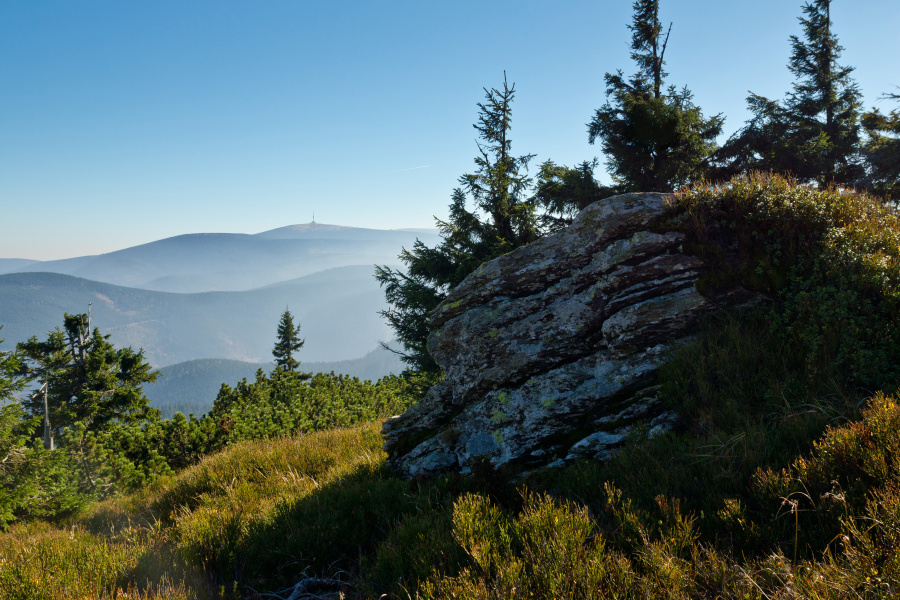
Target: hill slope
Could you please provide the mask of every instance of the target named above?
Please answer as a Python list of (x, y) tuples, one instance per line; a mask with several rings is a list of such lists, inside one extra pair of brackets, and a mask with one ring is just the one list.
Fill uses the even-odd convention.
[(142, 347), (151, 363), (158, 367), (201, 358), (217, 357), (254, 362), (264, 362), (270, 360), (277, 322), (287, 305), (302, 325), (301, 336), (307, 341), (299, 358), (304, 362), (345, 360), (361, 357), (389, 338), (390, 332), (377, 313), (387, 305), (370, 266), (344, 267), (273, 287), (242, 292), (213, 292), (193, 294), (166, 293), (118, 286), (52, 273), (27, 273), (0, 275), (0, 321), (6, 349), (34, 335), (41, 336), (62, 323), (63, 313), (85, 312), (91, 302), (95, 324), (117, 345)]
[[(900, 347), (895, 299), (900, 295), (900, 213), (863, 197), (790, 185), (782, 180), (756, 175), (723, 185), (694, 188), (679, 197), (683, 223), (700, 250), (718, 262), (698, 287), (749, 285), (778, 299), (702, 320), (691, 339), (671, 350), (656, 379), (658, 400), (677, 414), (679, 427), (665, 433), (646, 426), (627, 436), (619, 452), (518, 475), (487, 460), (474, 463), (469, 472), (403, 480), (386, 467), (380, 418), (412, 399), (406, 380), (388, 380), (387, 396), (353, 391), (342, 378), (320, 377), (318, 387), (281, 377), (235, 393), (218, 420), (168, 422), (142, 437), (132, 425), (102, 457), (124, 458), (121, 468), (141, 467), (158, 482), (127, 498), (111, 498), (58, 528), (42, 523), (18, 525), (0, 537), (0, 596), (22, 598), (122, 596), (150, 598), (220, 598), (226, 589), (264, 596), (475, 598), (891, 598), (900, 590), (900, 402), (896, 395)], [(62, 475), (78, 482), (77, 470), (89, 467), (81, 446), (54, 450)], [(515, 406), (499, 392), (490, 419), (499, 426)], [(159, 458), (187, 463), (171, 476)], [(23, 508), (46, 515), (47, 501)], [(450, 444), (460, 433), (450, 430), (437, 441)], [(565, 440), (548, 436), (543, 453)], [(203, 440), (228, 440), (205, 452)], [(489, 436), (481, 447), (502, 443), (502, 437)], [(550, 397), (544, 407), (553, 411), (560, 403)], [(338, 421), (349, 428), (323, 431)], [(37, 477), (54, 471), (34, 467)]]
[(433, 245), (438, 235), (418, 232), (366, 229), (317, 224), (290, 226), (254, 235), (240, 234), (190, 234), (173, 237), (100, 255), (50, 261), (25, 261), (18, 265), (9, 258), (0, 263), (0, 269), (6, 272), (53, 272), (118, 285), (161, 291), (191, 293), (207, 291), (244, 291), (331, 268), (354, 265), (394, 264), (402, 247), (410, 247), (417, 238)]
[(38, 261), (27, 259), (4, 258), (0, 260), (0, 274), (2, 274), (19, 271), (30, 265), (40, 263)]
[[(152, 406), (161, 410), (163, 418), (171, 418), (177, 410), (186, 415), (192, 413), (198, 416), (209, 412), (223, 382), (232, 387), (243, 378), (253, 379), (258, 369), (270, 372), (274, 366), (270, 363), (254, 363), (223, 359), (198, 359), (161, 368), (158, 382), (142, 386)], [(404, 365), (397, 355), (380, 347), (357, 359), (333, 362), (302, 362), (300, 370), (306, 372), (336, 372), (374, 381), (391, 373), (398, 374), (403, 371)]]

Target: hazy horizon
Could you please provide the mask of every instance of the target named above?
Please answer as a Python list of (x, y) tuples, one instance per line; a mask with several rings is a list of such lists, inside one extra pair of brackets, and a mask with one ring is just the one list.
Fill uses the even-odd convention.
[(40, 262), (49, 262), (108, 254), (122, 250), (178, 237), (196, 235), (257, 235), (280, 229), (309, 225), (316, 225), (352, 229), (368, 229), (378, 231), (408, 232), (438, 235), (438, 229), (433, 227), (414, 227), (387, 229), (381, 229), (366, 227), (356, 227), (333, 223), (310, 222), (306, 223), (295, 223), (260, 231), (249, 232), (243, 231), (201, 231), (178, 233), (162, 238), (124, 246), (120, 248), (113, 248), (107, 251), (93, 254), (74, 254), (66, 256), (58, 256), (42, 259), (38, 259), (22, 256), (0, 256), (0, 260), (18, 260)]

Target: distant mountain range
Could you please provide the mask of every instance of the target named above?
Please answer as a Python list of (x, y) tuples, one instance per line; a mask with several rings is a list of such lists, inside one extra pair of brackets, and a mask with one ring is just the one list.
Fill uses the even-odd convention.
[(440, 239), (435, 230), (380, 230), (311, 223), (284, 227), (252, 235), (220, 233), (182, 235), (99, 255), (49, 261), (32, 261), (25, 259), (0, 259), (0, 273), (51, 272), (117, 285), (159, 291), (190, 293), (213, 291), (245, 291), (336, 267), (355, 265), (394, 264), (402, 247), (410, 248), (417, 238), (432, 246)]
[(224, 358), (254, 362), (266, 362), (270, 359), (278, 320), (286, 306), (301, 323), (301, 335), (306, 341), (299, 357), (303, 362), (344, 360), (361, 357), (391, 336), (391, 332), (377, 312), (387, 307), (383, 292), (374, 278), (371, 265), (332, 269), (269, 287), (243, 292), (212, 292), (193, 294), (176, 294), (123, 287), (52, 273), (23, 273), (0, 275), (0, 336), (6, 340), (1, 346), (7, 348), (34, 335), (43, 338), (47, 332), (62, 324), (63, 313), (85, 313), (92, 302), (93, 323), (117, 345), (143, 348), (149, 361), (157, 368), (199, 358)]
[(40, 261), (26, 259), (8, 258), (0, 258), (0, 274), (14, 272), (27, 266), (27, 265), (39, 263)]
[[(222, 359), (201, 359), (177, 364), (162, 368), (156, 383), (143, 385), (143, 389), (152, 406), (161, 410), (163, 418), (171, 418), (177, 411), (198, 416), (209, 412), (223, 382), (233, 387), (242, 379), (254, 381), (257, 370), (261, 369), (269, 374), (273, 368), (273, 363), (252, 363)], [(358, 359), (335, 362), (302, 363), (299, 370), (305, 372), (330, 372), (341, 373), (373, 381), (392, 373), (400, 374), (405, 366), (397, 355), (381, 347)]]
[(256, 234), (194, 234), (177, 236), (105, 254), (50, 261), (8, 258), (0, 260), (0, 338), (6, 338), (0, 349), (9, 349), (35, 335), (43, 339), (49, 331), (62, 325), (63, 313), (86, 313), (90, 302), (93, 322), (115, 345), (142, 348), (153, 367), (165, 367), (163, 380), (146, 389), (151, 398), (186, 411), (210, 405), (220, 384), (253, 375), (260, 364), (267, 369), (280, 315), (287, 306), (300, 324), (305, 344), (298, 357), (306, 368), (341, 372), (373, 379), (404, 368), (395, 355), (378, 349), (379, 342), (390, 340), (393, 333), (378, 313), (387, 308), (383, 291), (374, 278), (374, 264), (395, 265), (402, 248), (411, 248), (416, 238), (433, 247), (440, 239), (435, 230), (380, 230), (313, 223), (283, 227)]

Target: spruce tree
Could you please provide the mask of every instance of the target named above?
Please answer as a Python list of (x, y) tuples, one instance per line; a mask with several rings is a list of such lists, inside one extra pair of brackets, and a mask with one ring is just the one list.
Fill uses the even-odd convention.
[[(109, 335), (102, 335), (98, 328), (91, 329), (89, 316), (85, 314), (71, 315), (65, 313), (63, 330), (57, 328), (48, 334), (46, 341), (40, 341), (34, 336), (17, 348), (25, 359), (29, 378), (48, 384), (48, 404), (54, 437), (58, 437), (61, 430), (79, 423), (83, 424), (85, 433), (102, 431), (116, 423), (136, 422), (147, 418), (154, 412), (142, 390), (142, 384), (155, 381), (158, 375), (145, 360), (142, 351), (135, 352), (130, 347), (117, 349), (109, 341)], [(35, 394), (23, 400), (22, 405), (30, 416), (43, 416), (44, 407), (42, 394)]]
[(837, 62), (843, 49), (832, 30), (830, 15), (831, 0), (816, 0), (803, 6), (804, 16), (799, 18), (803, 32), (803, 40), (795, 35), (790, 38), (792, 50), (788, 68), (795, 77), (793, 89), (782, 103), (751, 93), (747, 103), (754, 117), (729, 140), (718, 155), (719, 160), (725, 167), (721, 175), (728, 176), (746, 170), (768, 170), (790, 174), (803, 182), (815, 182), (820, 185), (853, 183), (862, 177), (863, 171), (858, 159), (860, 144), (860, 117), (861, 95), (857, 85), (850, 76), (854, 68), (841, 66)]
[(539, 218), (543, 232), (549, 234), (563, 229), (569, 225), (580, 210), (593, 203), (614, 194), (615, 189), (600, 184), (593, 175), (599, 161), (595, 158), (591, 161), (585, 161), (573, 167), (555, 164), (551, 159), (540, 165), (534, 198), (543, 211)]
[(673, 85), (664, 91), (663, 85), (666, 75), (664, 57), (672, 27), (665, 30), (659, 18), (659, 0), (636, 0), (633, 5), (631, 57), (638, 65), (638, 72), (627, 81), (620, 70), (615, 74), (606, 73), (607, 101), (595, 114), (588, 126), (589, 140), (592, 144), (599, 139), (607, 158), (608, 170), (621, 191), (668, 191), (704, 176), (708, 173), (708, 158), (716, 148), (715, 139), (721, 132), (724, 117), (718, 115), (707, 119), (692, 101), (693, 97), (687, 86), (678, 91)]
[(299, 338), (300, 330), (300, 323), (294, 326), (293, 317), (287, 307), (282, 314), (277, 329), (277, 337), (273, 352), (276, 364), (276, 368), (286, 371), (294, 371), (299, 367), (300, 362), (294, 358), (294, 354), (300, 350), (304, 344), (304, 340)]
[[(26, 381), (23, 375), (21, 358), (16, 352), (6, 351), (0, 351), (0, 405), (3, 405), (13, 398), (16, 393), (20, 391), (25, 387)], [(5, 341), (0, 337), (0, 343)]]
[[(900, 110), (895, 109), (884, 115), (878, 109), (863, 114), (861, 121), (867, 135), (862, 151), (866, 169), (866, 173), (863, 185), (871, 191), (895, 201), (900, 200)], [(886, 97), (900, 101), (900, 96), (891, 93)]]
[(390, 308), (381, 313), (394, 330), (396, 337), (403, 346), (402, 359), (415, 371), (434, 372), (439, 369), (427, 351), (427, 316), (437, 307), (448, 291), (484, 262), (536, 239), (540, 234), (535, 200), (527, 194), (532, 186), (526, 170), (534, 155), (513, 156), (510, 135), (515, 87), (508, 84), (504, 73), (503, 89), (484, 89), (485, 101), (478, 104), (478, 119), (474, 126), (478, 134), (474, 173), (462, 175), (452, 194), (448, 220), (437, 222), (443, 241), (432, 249), (417, 240), (411, 250), (403, 249), (399, 257), (406, 269), (394, 269), (384, 266), (376, 266), (376, 277), (384, 289)]

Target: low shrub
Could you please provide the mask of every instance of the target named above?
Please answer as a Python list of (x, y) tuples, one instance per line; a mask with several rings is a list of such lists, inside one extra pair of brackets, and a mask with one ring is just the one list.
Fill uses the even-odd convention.
[(535, 496), (526, 493), (523, 510), (514, 517), (505, 513), (484, 496), (468, 494), (457, 500), (453, 510), (454, 535), (470, 559), (471, 564), (454, 577), (435, 577), (423, 583), (417, 598), (497, 598), (596, 598), (598, 590), (617, 590), (617, 598), (638, 598), (628, 560), (606, 551), (603, 537), (597, 534), (595, 526), (586, 509), (567, 502), (559, 503), (546, 496)]
[(690, 248), (714, 267), (701, 282), (701, 286), (710, 289), (740, 285), (772, 295), (780, 305), (773, 313), (775, 329), (786, 334), (805, 361), (809, 377), (854, 381), (875, 389), (895, 390), (900, 378), (900, 322), (896, 318), (900, 288), (900, 212), (862, 194), (836, 189), (818, 190), (775, 175), (758, 173), (740, 176), (720, 185), (699, 184), (678, 195), (669, 224), (682, 228), (690, 237)]

